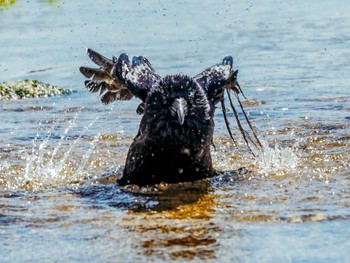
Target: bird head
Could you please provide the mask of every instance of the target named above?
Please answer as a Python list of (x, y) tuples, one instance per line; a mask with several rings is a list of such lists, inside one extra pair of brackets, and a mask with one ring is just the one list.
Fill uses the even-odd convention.
[(211, 108), (206, 94), (202, 88), (198, 84), (198, 83), (188, 76), (180, 74), (166, 76), (159, 84), (159, 86), (151, 91), (146, 100), (146, 111), (157, 112), (157, 116), (166, 118), (171, 122), (175, 122), (180, 125), (184, 125), (187, 120), (199, 119), (206, 120), (210, 119)]

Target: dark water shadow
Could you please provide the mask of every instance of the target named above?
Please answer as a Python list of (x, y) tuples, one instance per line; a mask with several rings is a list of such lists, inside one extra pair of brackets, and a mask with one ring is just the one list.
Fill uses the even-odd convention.
[(214, 177), (191, 182), (184, 182), (173, 184), (160, 184), (142, 187), (135, 185), (119, 186), (116, 182), (122, 174), (121, 170), (108, 172), (104, 174), (99, 178), (93, 178), (94, 183), (84, 185), (77, 190), (76, 193), (94, 203), (99, 207), (112, 207), (124, 210), (129, 210), (133, 212), (159, 212), (173, 210), (181, 206), (195, 203), (204, 196), (209, 194), (213, 194), (214, 188), (223, 185), (227, 186), (243, 180), (240, 175), (244, 173), (250, 173), (246, 169), (242, 168), (238, 170), (220, 172)]

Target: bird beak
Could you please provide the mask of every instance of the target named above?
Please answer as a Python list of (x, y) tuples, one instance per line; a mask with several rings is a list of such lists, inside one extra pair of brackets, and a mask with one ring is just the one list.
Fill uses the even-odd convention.
[(170, 108), (171, 113), (173, 117), (177, 118), (178, 122), (182, 125), (183, 125), (185, 118), (185, 117), (187, 114), (187, 103), (185, 99), (183, 98), (177, 98), (175, 100)]

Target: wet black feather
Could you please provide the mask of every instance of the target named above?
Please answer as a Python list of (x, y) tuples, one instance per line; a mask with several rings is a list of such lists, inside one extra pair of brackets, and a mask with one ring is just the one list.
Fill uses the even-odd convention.
[[(170, 75), (163, 78), (156, 74), (149, 61), (144, 56), (133, 57), (131, 64), (126, 54), (122, 54), (117, 58), (109, 59), (88, 48), (88, 55), (100, 68), (95, 69), (84, 67), (80, 68), (81, 73), (90, 80), (85, 81), (85, 85), (90, 92), (100, 92), (102, 103), (107, 104), (116, 100), (127, 100), (135, 96), (143, 102), (137, 107), (137, 113), (143, 114), (140, 124), (138, 133), (129, 149), (123, 175), (118, 181), (121, 185), (129, 184), (146, 185), (163, 182), (171, 183), (196, 180), (212, 176), (216, 174), (212, 164), (210, 149), (213, 140), (215, 104), (221, 103), (225, 121), (230, 136), (234, 140), (226, 113), (226, 109), (224, 101), (224, 90), (230, 90), (234, 92), (242, 110), (244, 110), (238, 96), (242, 91), (237, 81), (237, 71), (232, 70), (233, 60), (231, 56), (225, 57), (221, 63), (205, 70), (193, 78), (182, 74)], [(251, 138), (242, 127), (230, 96), (230, 105), (234, 112), (239, 129), (248, 144)], [(251, 129), (252, 127), (244, 111), (246, 118)]]

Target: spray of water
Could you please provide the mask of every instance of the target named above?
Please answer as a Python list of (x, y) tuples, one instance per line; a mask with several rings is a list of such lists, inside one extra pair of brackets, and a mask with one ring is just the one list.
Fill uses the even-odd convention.
[[(31, 145), (24, 147), (18, 154), (20, 161), (15, 164), (8, 163), (9, 167), (1, 166), (2, 172), (8, 174), (2, 184), (7, 190), (12, 191), (18, 189), (38, 190), (41, 189), (79, 183), (86, 178), (99, 161), (96, 146), (99, 142), (102, 127), (95, 127), (97, 122), (103, 115), (99, 114), (91, 120), (86, 120), (85, 116), (82, 116), (83, 108), (73, 113), (66, 109), (63, 113), (53, 114), (49, 120), (41, 121), (38, 125), (38, 131), (35, 137), (31, 142)], [(112, 106), (107, 114), (110, 115), (113, 110), (114, 106)], [(93, 128), (93, 137), (86, 135), (91, 132)]]
[[(22, 176), (17, 177), (17, 181), (16, 186), (19, 187), (26, 185), (30, 188), (36, 189), (37, 188), (48, 187), (69, 181), (79, 181), (84, 175), (83, 171), (90, 156), (95, 143), (100, 135), (98, 132), (89, 143), (83, 137), (100, 117), (99, 115), (94, 119), (77, 135), (72, 140), (68, 135), (77, 125), (76, 123), (80, 113), (79, 112), (75, 114), (74, 118), (67, 123), (58, 140), (53, 137), (54, 132), (58, 130), (58, 121), (53, 120), (51, 128), (47, 131), (47, 135), (44, 139), (40, 140), (38, 135), (32, 142), (32, 149), (25, 154), (26, 165)], [(77, 160), (75, 150), (80, 147), (87, 147), (88, 148), (81, 157)], [(89, 146), (86, 146), (87, 142)]]
[(254, 160), (255, 165), (259, 174), (265, 176), (272, 175), (283, 176), (295, 172), (299, 165), (300, 161), (300, 157), (296, 146), (288, 147), (283, 147), (276, 141), (270, 144), (264, 139), (260, 139), (264, 150), (255, 152), (256, 157)]
[[(252, 145), (252, 152), (255, 157), (253, 162), (258, 174), (262, 176), (274, 175), (275, 176), (283, 176), (295, 173), (299, 166), (301, 159), (300, 155), (298, 152), (298, 145), (296, 142), (294, 145), (286, 146), (282, 145), (279, 141), (276, 132), (272, 132), (273, 137), (269, 140), (264, 137), (262, 133), (258, 131), (254, 126), (251, 130), (255, 130), (261, 144), (259, 148), (255, 145)], [(270, 130), (275, 130), (275, 127), (272, 126), (270, 122), (270, 116), (266, 113), (267, 123)], [(260, 115), (264, 115), (264, 111), (260, 111)], [(250, 115), (250, 112), (247, 113)]]

